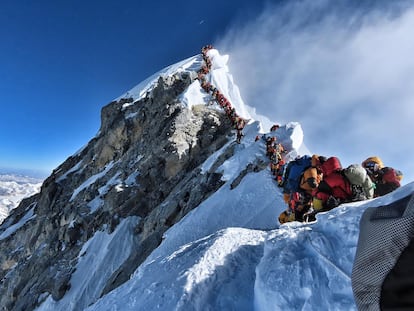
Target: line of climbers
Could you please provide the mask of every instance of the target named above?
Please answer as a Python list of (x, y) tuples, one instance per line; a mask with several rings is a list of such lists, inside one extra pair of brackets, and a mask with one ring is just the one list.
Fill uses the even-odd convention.
[(304, 155), (281, 166), (275, 174), (279, 186), (283, 188), (284, 201), (288, 204), (288, 208), (280, 214), (279, 219), (280, 224), (293, 221), (306, 222), (315, 220), (315, 214), (319, 212), (328, 211), (343, 203), (365, 200), (384, 195), (398, 188), (403, 177), (402, 172), (391, 167), (386, 167), (378, 156), (369, 157), (360, 164), (352, 164), (344, 169), (338, 158), (313, 155)]
[[(286, 163), (284, 157), (287, 151), (282, 144), (277, 142), (277, 137), (273, 136), (266, 137), (264, 134), (261, 138), (265, 141), (266, 147), (266, 155), (270, 161), (270, 168), (271, 172), (278, 184), (282, 183), (283, 172)], [(280, 125), (276, 124), (271, 127), (271, 132), (277, 130)], [(261, 140), (258, 135), (255, 140), (256, 141)]]
[[(402, 172), (391, 167), (385, 167), (381, 159), (377, 156), (369, 157), (360, 164), (352, 164), (346, 168), (342, 168), (340, 161), (337, 157), (327, 157), (315, 155), (311, 156), (307, 155), (301, 156), (287, 163), (284, 158), (287, 151), (282, 144), (278, 143), (276, 137), (263, 135), (261, 138), (266, 142), (266, 155), (270, 161), (270, 169), (279, 187), (283, 188), (283, 196), (288, 208), (279, 215), (279, 223), (295, 221), (305, 222), (315, 220), (316, 213), (330, 210), (343, 203), (365, 200), (384, 195), (393, 191), (399, 187), (403, 176)], [(270, 130), (272, 132), (278, 129), (280, 125), (274, 124)], [(261, 139), (258, 135), (256, 141)]]
[[(288, 208), (279, 215), (279, 223), (294, 221), (314, 221), (316, 213), (330, 210), (343, 203), (365, 200), (384, 195), (398, 188), (403, 177), (402, 172), (391, 167), (385, 167), (380, 157), (370, 157), (360, 164), (353, 164), (344, 169), (337, 157), (312, 156), (306, 155), (299, 157), (292, 161), (286, 163), (284, 156), (287, 152), (282, 144), (276, 142), (276, 137), (263, 135), (262, 139), (266, 142), (266, 153), (270, 160), (270, 168), (279, 186), (283, 188), (283, 196)], [(198, 72), (198, 79), (203, 90), (212, 95), (213, 98), (225, 112), (237, 132), (237, 144), (243, 136), (242, 130), (248, 121), (238, 115), (228, 99), (214, 86), (206, 80), (205, 75), (210, 72), (212, 63), (207, 54), (209, 50), (213, 49), (213, 45), (206, 45), (201, 50), (204, 64)], [(276, 131), (280, 126), (276, 124), (269, 130)], [(261, 137), (256, 137), (257, 141)]]
[(237, 143), (240, 143), (242, 137), (244, 136), (242, 131), (247, 122), (248, 121), (244, 119), (237, 114), (235, 109), (230, 102), (219, 90), (206, 80), (205, 75), (209, 73), (211, 69), (212, 63), (210, 59), (207, 54), (209, 50), (213, 49), (213, 45), (207, 45), (202, 47), (201, 51), (204, 64), (198, 72), (197, 72), (200, 83), (203, 90), (212, 95), (213, 98), (224, 111), (227, 116), (231, 122), (232, 126), (236, 129), (237, 133)]

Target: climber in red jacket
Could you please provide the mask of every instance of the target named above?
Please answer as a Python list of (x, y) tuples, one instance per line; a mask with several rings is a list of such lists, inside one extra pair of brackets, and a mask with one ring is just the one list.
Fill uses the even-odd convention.
[(335, 207), (344, 202), (350, 201), (352, 198), (352, 191), (350, 183), (342, 173), (341, 175), (342, 165), (337, 157), (330, 157), (320, 166), (323, 178), (316, 189), (313, 193), (314, 201), (313, 208), (317, 211), (326, 211)]

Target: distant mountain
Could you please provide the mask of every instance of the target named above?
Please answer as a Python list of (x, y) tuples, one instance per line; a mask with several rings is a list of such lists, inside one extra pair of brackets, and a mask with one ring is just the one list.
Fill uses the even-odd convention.
[(40, 191), (42, 180), (40, 179), (27, 176), (12, 174), (0, 174), (0, 223), (7, 217), (11, 210), (15, 208), (20, 202), (24, 198), (32, 195)]
[(6, 175), (25, 176), (36, 179), (43, 180), (51, 173), (45, 170), (24, 169), (12, 168), (6, 168), (0, 167), (0, 175)]
[[(205, 70), (206, 59), (200, 54), (168, 67), (152, 76), (102, 109), (100, 130), (82, 150), (68, 158), (44, 181), (40, 193), (24, 200), (0, 226), (0, 304), (4, 310), (282, 310), (355, 310), (350, 277), (357, 241), (361, 214), (369, 206), (377, 206), (397, 200), (414, 190), (413, 182), (386, 196), (369, 201), (344, 204), (328, 212), (318, 214), (316, 223), (293, 222), (280, 226), (276, 217), (286, 208), (282, 193), (270, 171), (263, 135), (274, 136), (287, 150), (286, 161), (310, 152), (303, 143), (304, 134), (299, 123), (295, 122), (280, 125), (276, 131), (268, 132), (272, 123), (244, 103), (227, 66), (227, 58), (213, 48), (208, 54), (211, 67)], [(237, 117), (246, 121), (240, 143), (236, 143), (236, 131), (233, 120)], [(205, 76), (200, 77), (200, 69), (205, 71)]]

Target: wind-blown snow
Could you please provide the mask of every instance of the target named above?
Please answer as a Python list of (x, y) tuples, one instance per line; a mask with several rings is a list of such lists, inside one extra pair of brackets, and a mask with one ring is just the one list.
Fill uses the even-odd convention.
[[(266, 161), (264, 140), (254, 140), (263, 133), (263, 124), (256, 121), (254, 110), (244, 104), (226, 66), (227, 59), (212, 51), (210, 55), (213, 61), (211, 73), (207, 77), (213, 85), (219, 88), (244, 117), (248, 116), (253, 119), (245, 128), (241, 144), (234, 146), (235, 153), (217, 169), (223, 176), (224, 185), (165, 233), (161, 245), (150, 254), (126, 283), (99, 299), (99, 293), (110, 272), (121, 263), (113, 254), (129, 254), (128, 241), (135, 237), (132, 229), (125, 229), (134, 222), (126, 219), (111, 236), (99, 231), (83, 248), (86, 254), (79, 262), (76, 271), (71, 280), (72, 287), (60, 302), (54, 302), (50, 296), (38, 310), (69, 310), (89, 306), (86, 310), (92, 311), (113, 310), (344, 310), (356, 310), (351, 288), (350, 276), (358, 238), (360, 217), (367, 207), (384, 205), (399, 199), (414, 191), (414, 183), (409, 184), (386, 196), (369, 201), (345, 204), (329, 212), (318, 214), (315, 223), (288, 223), (279, 227), (277, 216), (286, 208), (281, 192), (268, 169), (248, 173), (234, 189), (230, 186), (237, 176), (250, 164)], [(303, 143), (303, 132), (299, 123), (292, 122), (267, 135), (273, 135), (291, 150), (290, 157), (309, 152)], [(188, 107), (209, 101), (196, 80), (183, 95), (181, 101)], [(203, 173), (208, 172), (214, 163), (233, 141), (208, 158), (201, 167)], [(138, 97), (148, 88), (149, 82), (145, 81), (128, 93)], [(78, 188), (74, 195), (101, 176), (106, 170)], [(199, 62), (199, 56), (183, 62), (190, 65)], [(88, 272), (87, 266), (96, 267), (92, 278)], [(151, 77), (153, 82), (169, 68)]]
[[(211, 49), (206, 53), (213, 63), (209, 73), (205, 76), (206, 81), (217, 87), (222, 94), (229, 100), (231, 104), (236, 110), (239, 116), (245, 118), (243, 119), (260, 121), (260, 132), (264, 132), (264, 129), (268, 129), (272, 126), (272, 122), (266, 117), (256, 114), (255, 109), (245, 104), (241, 97), (239, 89), (235, 83), (227, 65), (229, 57), (228, 55), (222, 55), (215, 49)], [(201, 104), (203, 103), (208, 104), (212, 98), (202, 90), (199, 81), (197, 80), (182, 94), (181, 99), (182, 103), (189, 108), (193, 105)], [(198, 56), (194, 61), (193, 66), (187, 68), (190, 70), (194, 70), (195, 65), (199, 66), (202, 60), (201, 56)], [(196, 68), (197, 71), (200, 68)]]

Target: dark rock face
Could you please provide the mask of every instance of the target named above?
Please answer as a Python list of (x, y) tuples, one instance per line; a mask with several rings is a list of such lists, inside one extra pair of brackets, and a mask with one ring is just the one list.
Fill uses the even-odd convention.
[(44, 183), (40, 193), (23, 201), (0, 226), (0, 304), (3, 310), (33, 310), (41, 301), (42, 294), (50, 293), (55, 300), (60, 300), (71, 286), (70, 281), (83, 245), (98, 231), (107, 228), (113, 232), (122, 219), (131, 216), (138, 216), (140, 220), (134, 231), (132, 254), (111, 276), (101, 295), (124, 283), (132, 273), (161, 242), (165, 231), (198, 205), (222, 185), (221, 175), (213, 172), (201, 174), (199, 167), (210, 155), (226, 144), (232, 128), (225, 115), (204, 105), (196, 106), (191, 109), (183, 107), (178, 98), (192, 81), (190, 74), (185, 72), (180, 75), (161, 78), (151, 92), (137, 102), (127, 98), (109, 104), (102, 109), (100, 131), (83, 149), (60, 165)]

